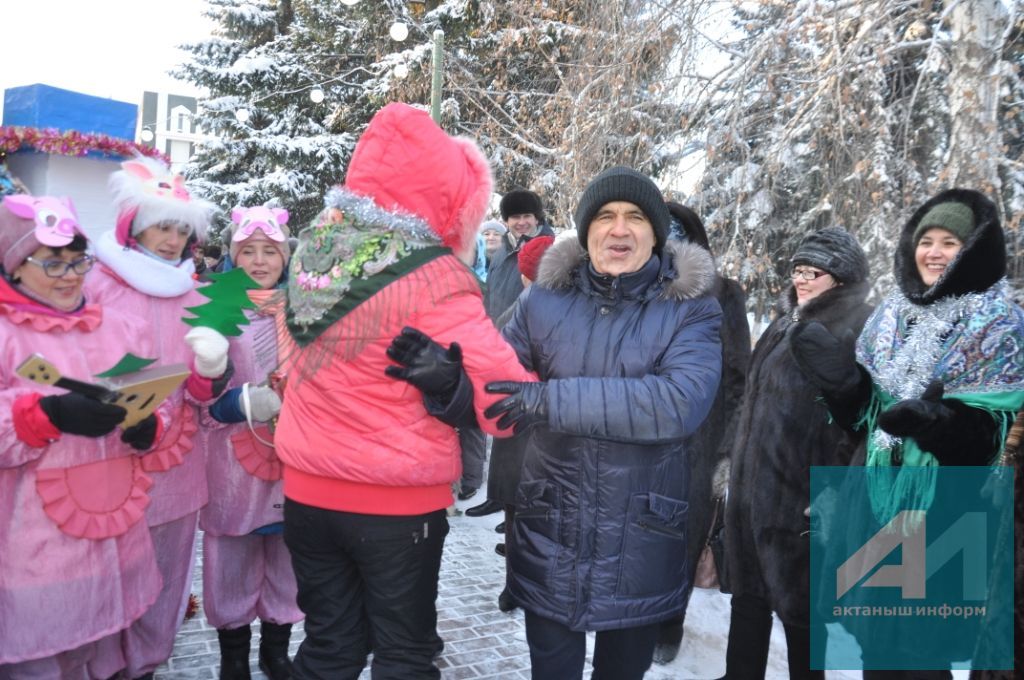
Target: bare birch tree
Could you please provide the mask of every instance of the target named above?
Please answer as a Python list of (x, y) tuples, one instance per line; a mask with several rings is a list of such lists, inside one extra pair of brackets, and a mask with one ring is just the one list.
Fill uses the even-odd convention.
[(822, 0), (788, 3), (763, 1), (737, 7), (734, 21), (742, 37), (726, 47), (735, 55), (706, 104), (695, 106), (691, 132), (707, 138), (707, 168), (695, 201), (705, 216), (724, 267), (750, 289), (755, 307), (764, 313), (782, 284), (786, 259), (806, 232), (834, 223), (855, 232), (869, 253), (878, 292), (891, 287), (892, 255), (900, 227), (911, 211), (936, 191), (958, 184), (988, 192), (1001, 206), (1009, 234), (1014, 275), (1021, 273), (1019, 215), (1023, 211), (1020, 154), (1020, 42), (1018, 6), (993, 0), (949, 2), (894, 0)]

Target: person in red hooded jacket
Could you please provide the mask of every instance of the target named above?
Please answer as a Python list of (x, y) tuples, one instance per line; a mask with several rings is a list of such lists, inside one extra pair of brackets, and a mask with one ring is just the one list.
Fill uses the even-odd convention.
[[(475, 255), (476, 234), (492, 191), (488, 163), (472, 141), (449, 137), (421, 110), (396, 102), (377, 112), (355, 148), (344, 185), (328, 193), (325, 210), (302, 233), (290, 267), (287, 324), (298, 349), (292, 363), (274, 440), (283, 465), (285, 541), (292, 556), (306, 635), (293, 664), (293, 678), (358, 678), (372, 641), (374, 678), (439, 678), (433, 659), (438, 650), (435, 603), (443, 542), (448, 531), (445, 509), (452, 504), (451, 484), (462, 473), (456, 429), (428, 414), (420, 389), (442, 402), (471, 398), (482, 429), (498, 436), (494, 420), (483, 417), (483, 410), (498, 399), (482, 389), (488, 382), (512, 375), (534, 382), (537, 377), (523, 368), (485, 314), (480, 286), (469, 265)], [(430, 385), (417, 382), (414, 361), (403, 368), (390, 364), (389, 353), (407, 359), (425, 344), (412, 325), (445, 345), (457, 378), (448, 384)], [(399, 333), (407, 350), (390, 346)]]

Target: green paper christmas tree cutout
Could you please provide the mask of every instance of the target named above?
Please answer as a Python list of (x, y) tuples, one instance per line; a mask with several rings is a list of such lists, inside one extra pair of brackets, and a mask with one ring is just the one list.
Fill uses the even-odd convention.
[(138, 371), (143, 369), (156, 361), (156, 359), (150, 359), (139, 357), (129, 352), (124, 355), (113, 367), (104, 372), (96, 374), (94, 377), (101, 378), (111, 378)]
[(242, 332), (240, 327), (250, 323), (244, 313), (243, 309), (255, 309), (256, 305), (247, 296), (247, 290), (259, 289), (259, 285), (249, 277), (243, 269), (237, 268), (225, 273), (216, 273), (209, 276), (211, 284), (198, 289), (199, 293), (210, 299), (209, 303), (185, 309), (197, 316), (193, 318), (182, 318), (184, 322), (192, 326), (213, 328), (225, 336), (239, 336)]

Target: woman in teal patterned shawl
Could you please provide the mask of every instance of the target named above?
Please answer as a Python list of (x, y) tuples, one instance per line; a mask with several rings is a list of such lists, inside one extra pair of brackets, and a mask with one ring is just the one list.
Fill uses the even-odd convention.
[[(867, 323), (857, 345), (857, 359), (873, 380), (873, 395), (864, 418), (869, 433), (866, 462), (868, 466), (988, 465), (996, 461), (1009, 427), (1024, 400), (1024, 312), (1011, 300), (1005, 277), (1005, 246), (995, 207), (988, 199), (974, 191), (950, 190), (935, 197), (917, 211), (903, 230), (895, 262), (899, 289), (890, 294)], [(872, 506), (878, 519), (889, 519), (901, 504), (927, 508), (932, 500), (927, 475), (897, 475), (880, 475), (870, 489)]]
[(897, 288), (878, 306), (857, 340), (855, 362), (851, 339), (838, 339), (811, 325), (795, 328), (790, 338), (792, 353), (807, 375), (821, 390), (835, 419), (865, 433), (865, 449), (860, 459), (868, 469), (868, 493), (872, 512), (883, 525), (902, 508), (930, 508), (935, 491), (935, 475), (927, 472), (941, 466), (994, 466), (1013, 418), (1024, 402), (1024, 311), (1011, 300), (1007, 281), (1005, 240), (994, 203), (977, 191), (952, 188), (937, 195), (918, 209), (903, 228), (895, 258)]

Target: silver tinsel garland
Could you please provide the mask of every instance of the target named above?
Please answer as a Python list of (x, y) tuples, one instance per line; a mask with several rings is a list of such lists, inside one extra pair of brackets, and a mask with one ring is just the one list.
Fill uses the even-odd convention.
[[(1004, 279), (985, 292), (945, 298), (924, 306), (912, 304), (899, 290), (891, 293), (875, 313), (884, 315), (876, 328), (875, 337), (858, 347), (858, 353), (869, 351), (867, 344), (874, 344), (873, 350), (878, 356), (880, 342), (895, 345), (897, 336), (905, 333), (905, 340), (888, 358), (877, 365), (866, 360), (866, 356), (858, 357), (881, 388), (898, 400), (919, 398), (929, 384), (935, 377), (934, 372), (945, 352), (947, 342), (954, 334), (963, 333), (965, 321), (985, 309), (993, 297), (1006, 295)], [(902, 441), (878, 428), (874, 434), (875, 445), (883, 449), (891, 449)], [(875, 326), (869, 320), (868, 327)]]
[(395, 205), (390, 209), (385, 209), (375, 203), (372, 198), (361, 196), (341, 187), (335, 187), (325, 195), (325, 207), (338, 209), (353, 217), (356, 222), (365, 225), (382, 225), (389, 231), (402, 232), (409, 247), (418, 248), (441, 245), (441, 239), (422, 218), (406, 212), (399, 206)]

